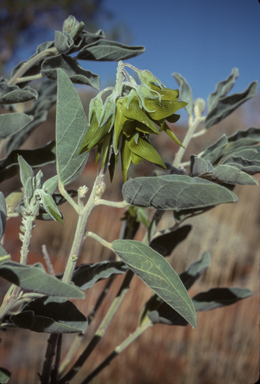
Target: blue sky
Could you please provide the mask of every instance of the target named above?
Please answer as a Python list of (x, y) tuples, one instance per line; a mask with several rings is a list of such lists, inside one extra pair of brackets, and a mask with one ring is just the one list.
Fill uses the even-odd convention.
[[(127, 61), (141, 69), (148, 69), (168, 87), (175, 88), (177, 84), (172, 76), (173, 71), (183, 75), (191, 85), (194, 98), (201, 97), (206, 99), (209, 94), (214, 91), (216, 83), (229, 75), (234, 67), (239, 68), (239, 76), (233, 89), (236, 92), (242, 92), (253, 80), (259, 80), (260, 68), (260, 48), (259, 44), (260, 32), (260, 5), (258, 0), (220, 0), (216, 1), (200, 0), (185, 0), (181, 1), (165, 0), (156, 1), (146, 0), (133, 0), (129, 1), (115, 0), (104, 0), (104, 7), (112, 13), (114, 17), (111, 21), (103, 23), (102, 27), (105, 32), (115, 24), (120, 23), (126, 24), (131, 33), (131, 45), (143, 45), (147, 48), (144, 54)], [(101, 87), (105, 86), (115, 78), (116, 63), (80, 63), (101, 76)]]

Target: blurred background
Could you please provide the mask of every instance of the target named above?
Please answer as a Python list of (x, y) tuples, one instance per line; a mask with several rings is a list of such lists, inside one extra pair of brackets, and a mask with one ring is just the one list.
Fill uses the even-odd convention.
[[(9, 77), (12, 67), (31, 56), (35, 51), (38, 44), (54, 38), (54, 31), (62, 28), (63, 22), (70, 14), (85, 22), (86, 29), (94, 32), (100, 28), (104, 30), (107, 38), (133, 45), (144, 45), (147, 51), (142, 55), (128, 61), (140, 69), (148, 69), (169, 88), (178, 87), (171, 73), (178, 72), (184, 76), (192, 88), (194, 99), (201, 97), (205, 99), (215, 88), (216, 83), (229, 75), (234, 67), (238, 67), (240, 73), (232, 92), (241, 92), (253, 81), (259, 79), (259, 63), (260, 5), (257, 0), (239, 1), (234, 0), (213, 2), (204, 0), (179, 2), (162, 0), (158, 2), (132, 0), (128, 2), (116, 0), (61, 0), (36, 2), (32, 0), (0, 0), (0, 76)], [(230, 307), (198, 314), (198, 327), (194, 330), (189, 327), (171, 327), (158, 325), (149, 330), (119, 356), (92, 383), (127, 384), (215, 384), (230, 383), (234, 384), (255, 383), (258, 378), (259, 356), (258, 350), (259, 270), (259, 228), (260, 220), (259, 187), (244, 186), (234, 189), (240, 200), (236, 205), (222, 205), (203, 215), (189, 221), (193, 229), (187, 240), (177, 248), (168, 260), (177, 272), (181, 272), (192, 262), (198, 259), (204, 251), (210, 251), (212, 258), (211, 266), (190, 292), (191, 296), (214, 287), (236, 286), (252, 289), (253, 296)], [(35, 372), (41, 372), (47, 336), (17, 329), (0, 335), (0, 364), (13, 372), (10, 383), (33, 384), (39, 382)], [(102, 341), (82, 371), (72, 383), (80, 383), (93, 367), (97, 365), (135, 328), (140, 310), (152, 293), (138, 278), (134, 278), (131, 289)], [(76, 217), (69, 205), (65, 205), (60, 208), (64, 215), (65, 226), (55, 223), (38, 222), (33, 233), (29, 262), (43, 261), (41, 246), (45, 243), (57, 274), (63, 271), (75, 229)], [(206, 135), (193, 141), (187, 151), (184, 161), (193, 153), (197, 154), (225, 133), (229, 135), (252, 126), (259, 127), (260, 119), (260, 96), (258, 90), (258, 95), (243, 105), (221, 123), (212, 127)], [(88, 228), (112, 242), (119, 234), (123, 212), (102, 206), (102, 211), (96, 208)], [(24, 144), (23, 148), (39, 147), (54, 138), (55, 108), (51, 108), (47, 122), (39, 126)], [(81, 61), (79, 65), (100, 75), (101, 88), (114, 84), (117, 63), (98, 63)], [(20, 242), (18, 238), (20, 218), (8, 221), (5, 242), (5, 246), (15, 260), (19, 259)], [(89, 263), (112, 258), (109, 252), (90, 239), (83, 249), (80, 262)], [(176, 144), (161, 136), (154, 144), (165, 160), (171, 162), (177, 149)], [(70, 187), (75, 189), (84, 184), (91, 186), (96, 174), (93, 152), (82, 176)], [(121, 281), (118, 276), (108, 296), (108, 302), (101, 307), (96, 320), (92, 323), (85, 344), (89, 340), (117, 291)], [(105, 282), (100, 282), (94, 290), (88, 292), (87, 301), (77, 303), (85, 315), (91, 310)], [(121, 199), (120, 187), (122, 180), (119, 171), (111, 187), (109, 180), (105, 198)], [(130, 176), (151, 175), (153, 166), (144, 161), (138, 167), (132, 166)], [(96, 93), (90, 87), (78, 87), (87, 114), (89, 101)], [(183, 139), (188, 119), (183, 109), (181, 120), (173, 128), (178, 138)], [(1, 189), (6, 195), (15, 186), (20, 187), (18, 178), (14, 178), (2, 184)], [(43, 169), (45, 178), (53, 175), (55, 170), (51, 165)], [(161, 225), (166, 228), (173, 219), (168, 213)], [(71, 344), (73, 336), (64, 336), (65, 349)], [(0, 280), (0, 294), (4, 293), (9, 285)], [(142, 239), (142, 229), (137, 239)]]

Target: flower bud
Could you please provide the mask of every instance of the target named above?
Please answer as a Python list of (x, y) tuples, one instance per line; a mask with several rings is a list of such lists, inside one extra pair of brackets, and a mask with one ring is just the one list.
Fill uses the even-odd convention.
[(194, 103), (194, 111), (195, 117), (200, 117), (204, 111), (205, 109), (206, 104), (204, 99), (200, 98), (197, 98)]
[(66, 32), (74, 39), (81, 33), (84, 28), (85, 25), (84, 22), (81, 22), (77, 21), (75, 17), (70, 15), (64, 22), (62, 31), (63, 33)]

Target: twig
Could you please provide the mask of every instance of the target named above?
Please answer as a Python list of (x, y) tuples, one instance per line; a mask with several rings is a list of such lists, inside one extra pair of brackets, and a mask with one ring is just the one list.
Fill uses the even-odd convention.
[(45, 260), (48, 271), (52, 276), (55, 276), (55, 272), (52, 265), (49, 254), (48, 253), (47, 248), (45, 244), (43, 244), (42, 247), (42, 252), (44, 257), (44, 261)]

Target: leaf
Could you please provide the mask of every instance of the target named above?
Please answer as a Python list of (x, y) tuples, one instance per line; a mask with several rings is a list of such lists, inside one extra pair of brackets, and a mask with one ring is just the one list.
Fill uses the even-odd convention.
[(78, 267), (75, 271), (72, 278), (72, 282), (82, 290), (85, 290), (93, 287), (96, 282), (106, 279), (112, 276), (120, 274), (124, 274), (128, 268), (123, 262), (117, 261), (104, 261), (99, 263), (91, 264), (83, 264)]
[(64, 224), (62, 219), (62, 215), (59, 211), (51, 195), (47, 193), (42, 190), (40, 190), (38, 191), (41, 197), (41, 202), (43, 206), (44, 209), (53, 220), (57, 220), (61, 223)]
[[(222, 164), (217, 166), (214, 170), (212, 174), (212, 179), (215, 180), (219, 181), (226, 184), (237, 185), (258, 185), (257, 180), (253, 177), (244, 172), (240, 169), (237, 168), (239, 167), (234, 166), (229, 163), (230, 164)], [(258, 163), (258, 170), (260, 173), (260, 160)]]
[(0, 140), (11, 136), (15, 134), (29, 124), (33, 119), (32, 117), (24, 113), (8, 113), (4, 114), (0, 114)]
[[(246, 173), (242, 171), (237, 167), (230, 164), (221, 164), (213, 168), (212, 164), (208, 161), (200, 158), (192, 154), (191, 159), (191, 172), (190, 170), (192, 176), (199, 176), (215, 182), (226, 184), (235, 185), (257, 185), (257, 180), (251, 176)], [(260, 160), (259, 162), (258, 162), (260, 167)]]
[(155, 237), (150, 244), (151, 248), (159, 253), (163, 256), (169, 256), (179, 243), (186, 239), (191, 230), (191, 225), (187, 225), (180, 227), (173, 231), (171, 231), (167, 230), (167, 233), (163, 233), (163, 234)]
[(21, 155), (18, 155), (18, 161), (20, 169), (20, 179), (23, 186), (26, 190), (26, 188), (28, 181), (29, 180), (30, 180), (34, 177), (34, 173), (32, 168), (24, 159)]
[(209, 161), (213, 164), (217, 161), (222, 153), (222, 152), (228, 143), (228, 139), (226, 135), (224, 133), (224, 135), (220, 137), (217, 141), (207, 148), (206, 149), (201, 155), (200, 157), (205, 160)]
[(37, 168), (46, 165), (55, 161), (55, 142), (51, 140), (46, 146), (32, 150), (15, 150), (11, 152), (8, 156), (0, 161), (0, 183), (4, 180), (12, 177), (19, 173), (18, 155), (22, 156), (25, 161), (33, 168)]
[(6, 208), (6, 204), (4, 196), (2, 192), (0, 192), (0, 240), (1, 240), (5, 232), (6, 226), (6, 219), (7, 213)]
[(138, 143), (139, 144), (136, 144), (134, 136), (129, 142), (129, 148), (134, 154), (151, 162), (159, 165), (163, 167), (163, 168), (167, 168), (166, 167), (161, 157), (154, 147), (145, 140), (140, 137), (139, 136)]
[(122, 191), (125, 201), (132, 205), (166, 210), (171, 209), (195, 209), (202, 208), (223, 203), (234, 202), (238, 200), (237, 196), (226, 188), (206, 180), (196, 177), (192, 178), (188, 176), (180, 175), (163, 175), (165, 176), (149, 177), (141, 177), (129, 180), (123, 185)]
[(236, 79), (239, 75), (238, 70), (237, 68), (233, 68), (231, 75), (228, 76), (227, 79), (221, 81), (217, 83), (215, 91), (209, 95), (207, 102), (208, 111), (210, 112), (218, 103), (220, 99), (227, 95), (227, 94), (232, 88), (236, 80)]
[(11, 86), (9, 86), (7, 80), (1, 77), (0, 82), (0, 105), (3, 104), (11, 104), (24, 102), (37, 98), (38, 94), (37, 91), (30, 87), (26, 87), (22, 89), (17, 85)]
[(10, 372), (6, 369), (2, 367), (0, 367), (0, 382), (1, 384), (5, 384), (8, 383), (11, 377), (11, 372)]
[(210, 255), (208, 252), (204, 252), (199, 260), (195, 262), (190, 264), (187, 270), (183, 272), (179, 275), (186, 289), (188, 290), (205, 271), (210, 265)]
[(205, 122), (205, 126), (207, 129), (221, 121), (230, 114), (236, 109), (243, 103), (249, 99), (255, 96), (258, 87), (258, 83), (253, 81), (244, 92), (235, 94), (225, 97), (220, 97), (217, 103), (207, 116)]
[(83, 60), (100, 61), (112, 61), (125, 60), (139, 55), (145, 51), (145, 48), (142, 46), (128, 46), (118, 42), (107, 40), (101, 39), (86, 46), (82, 48), (78, 54), (77, 59)]
[(57, 297), (53, 298), (44, 296), (44, 297), (35, 299), (27, 305), (26, 305), (21, 313), (11, 316), (11, 321), (18, 327), (41, 333), (43, 332), (48, 333), (84, 333), (88, 325), (88, 322), (86, 318), (77, 308), (73, 303)]
[(70, 284), (65, 283), (61, 281), (55, 277), (48, 274), (42, 269), (36, 268), (35, 266), (25, 265), (20, 264), (12, 261), (8, 261), (0, 264), (0, 276), (5, 279), (14, 284), (20, 286), (24, 290), (28, 290), (34, 292), (41, 293), (47, 295), (68, 298), (77, 298), (81, 299), (85, 297), (81, 290), (75, 286)]
[(10, 259), (10, 255), (8, 253), (3, 247), (0, 243), (0, 262), (3, 262)]
[(72, 182), (80, 175), (84, 168), (88, 158), (88, 152), (79, 155), (81, 144), (85, 136), (87, 129), (87, 121), (85, 113), (78, 94), (70, 80), (63, 70), (58, 69), (58, 83), (57, 102), (56, 125), (56, 159), (57, 173), (60, 181), (65, 185), (66, 185)]
[(71, 36), (67, 32), (63, 33), (59, 31), (55, 31), (55, 39), (54, 43), (55, 47), (59, 52), (59, 53), (64, 54), (68, 53), (73, 46), (74, 44), (74, 42)]
[(88, 70), (83, 69), (77, 62), (74, 58), (64, 55), (59, 55), (45, 59), (41, 67), (41, 74), (46, 77), (53, 80), (57, 80), (57, 73), (60, 73), (62, 69), (73, 83), (88, 85), (96, 89), (100, 89), (99, 75), (95, 74)]
[(190, 218), (201, 214), (210, 210), (214, 208), (216, 206), (212, 205), (214, 206), (203, 207), (205, 208), (184, 209), (176, 209), (173, 211), (173, 215), (176, 222), (179, 223)]
[(235, 303), (245, 298), (249, 297), (253, 294), (249, 289), (237, 288), (215, 288), (208, 290), (210, 291), (200, 293), (196, 295), (192, 298), (196, 311), (203, 311), (215, 309), (215, 308), (227, 306)]
[(58, 183), (58, 176), (56, 175), (45, 181), (42, 187), (43, 190), (47, 193), (51, 195), (53, 195), (54, 192), (57, 187)]
[(253, 174), (260, 173), (260, 160), (251, 160), (243, 159), (243, 157), (235, 156), (231, 156), (224, 162), (226, 166), (227, 165), (238, 168), (241, 171), (245, 172), (249, 174)]
[(133, 272), (151, 288), (155, 293), (189, 322), (194, 327), (196, 327), (196, 314), (188, 294), (178, 275), (166, 260), (159, 254), (143, 243), (132, 240), (115, 240), (112, 244), (112, 248), (117, 255), (120, 256)]
[(173, 75), (175, 79), (180, 87), (180, 94), (181, 100), (186, 101), (184, 102), (188, 103), (186, 107), (185, 107), (189, 115), (192, 115), (193, 106), (193, 102), (192, 91), (190, 86), (187, 81), (182, 75), (177, 73), (173, 73)]

